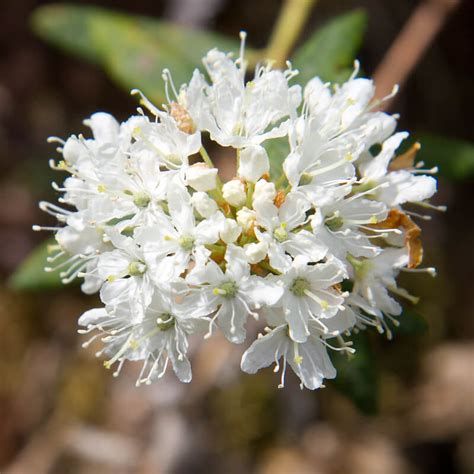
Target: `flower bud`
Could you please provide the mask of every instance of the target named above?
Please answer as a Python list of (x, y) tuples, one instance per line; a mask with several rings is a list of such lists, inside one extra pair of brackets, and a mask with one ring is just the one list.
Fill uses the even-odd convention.
[(262, 178), (256, 183), (253, 195), (253, 201), (261, 200), (266, 201), (273, 201), (276, 196), (276, 191), (275, 186), (273, 182), (268, 182)]
[(223, 186), (222, 191), (224, 199), (232, 206), (236, 207), (240, 207), (244, 205), (246, 201), (246, 195), (245, 188), (243, 184), (240, 180), (235, 179), (225, 183)]
[(261, 145), (252, 145), (254, 146), (249, 146), (241, 150), (238, 171), (239, 176), (247, 181), (254, 183), (263, 175), (269, 172), (269, 159), (266, 151)]
[(244, 246), (244, 249), (247, 260), (250, 264), (255, 264), (259, 262), (264, 259), (267, 254), (268, 246), (267, 242), (259, 242), (255, 243), (251, 243)]
[(256, 215), (255, 211), (251, 210), (246, 207), (241, 208), (237, 213), (237, 219), (236, 219), (239, 225), (246, 231), (248, 231), (253, 225), (256, 219)]
[(208, 218), (214, 214), (218, 209), (216, 202), (212, 199), (204, 192), (197, 192), (192, 195), (191, 199), (191, 203), (197, 212), (204, 218)]
[(241, 228), (234, 219), (227, 218), (223, 222), (219, 235), (222, 240), (227, 244), (235, 242), (241, 233)]
[(202, 163), (197, 163), (196, 165), (190, 166), (186, 172), (186, 180), (187, 184), (197, 191), (208, 191), (216, 188), (216, 179), (218, 170), (215, 168), (210, 168), (206, 165)]

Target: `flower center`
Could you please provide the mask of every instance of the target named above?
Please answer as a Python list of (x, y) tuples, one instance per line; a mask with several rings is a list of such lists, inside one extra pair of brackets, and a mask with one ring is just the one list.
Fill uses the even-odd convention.
[(238, 290), (238, 288), (237, 284), (233, 281), (228, 281), (217, 287), (213, 289), (213, 294), (223, 296), (227, 298), (231, 298), (235, 296)]
[(146, 272), (146, 266), (143, 262), (135, 261), (136, 262), (131, 262), (128, 267), (128, 274), (131, 276), (139, 276)]
[(281, 243), (282, 242), (286, 241), (288, 238), (288, 233), (286, 230), (287, 224), (286, 222), (282, 222), (279, 227), (275, 229), (273, 234), (276, 240)]
[(305, 292), (310, 289), (310, 283), (304, 278), (299, 277), (294, 280), (290, 288), (290, 291), (294, 293), (297, 296), (302, 297), (300, 296), (305, 296)]
[(307, 185), (311, 183), (312, 179), (312, 176), (308, 173), (303, 173), (300, 177), (300, 179), (298, 185), (301, 186)]
[(133, 200), (134, 204), (138, 207), (145, 207), (149, 204), (151, 199), (150, 198), (146, 193), (142, 192), (138, 192), (133, 194)]
[(181, 236), (178, 240), (179, 245), (185, 250), (188, 251), (192, 249), (193, 248), (195, 239), (191, 236), (188, 236), (184, 235), (186, 236)]
[(325, 219), (325, 225), (332, 231), (336, 231), (340, 229), (343, 226), (344, 222), (341, 216), (334, 214)]
[(360, 260), (356, 258), (350, 254), (347, 254), (347, 259), (353, 268), (357, 278), (362, 280), (367, 274), (370, 270), (373, 264), (369, 259), (364, 259)]
[(156, 324), (160, 331), (166, 331), (174, 327), (175, 323), (175, 319), (173, 315), (169, 313), (164, 313), (159, 316), (156, 321)]

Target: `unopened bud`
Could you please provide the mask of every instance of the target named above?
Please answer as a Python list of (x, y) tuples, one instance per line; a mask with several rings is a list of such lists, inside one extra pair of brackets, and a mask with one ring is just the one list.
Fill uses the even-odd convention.
[(221, 239), (227, 244), (235, 242), (241, 233), (241, 228), (235, 220), (226, 218), (223, 222), (222, 227), (219, 234)]
[(260, 200), (267, 201), (273, 201), (276, 195), (276, 191), (274, 183), (261, 179), (256, 183), (253, 195), (253, 201), (255, 202)]
[(238, 175), (245, 180), (254, 183), (265, 174), (269, 172), (269, 159), (266, 151), (261, 145), (253, 145), (245, 148), (241, 150), (238, 171)]
[(236, 207), (240, 207), (244, 205), (246, 201), (246, 195), (245, 188), (243, 184), (240, 180), (235, 179), (225, 183), (222, 189), (223, 196), (226, 201), (232, 206)]
[(214, 214), (218, 209), (217, 203), (204, 192), (197, 192), (192, 195), (191, 200), (192, 205), (201, 216), (205, 218), (208, 218)]
[(247, 260), (250, 264), (255, 264), (259, 262), (264, 259), (267, 254), (268, 246), (265, 242), (259, 242), (255, 243), (251, 243), (244, 246), (244, 249)]
[(186, 172), (186, 180), (187, 184), (197, 191), (209, 191), (216, 188), (216, 179), (218, 170), (215, 168), (209, 168), (206, 164), (202, 163), (197, 163), (196, 165), (190, 166)]

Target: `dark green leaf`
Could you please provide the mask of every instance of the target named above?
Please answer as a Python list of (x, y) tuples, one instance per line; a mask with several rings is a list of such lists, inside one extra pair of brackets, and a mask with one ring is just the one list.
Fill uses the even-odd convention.
[[(47, 250), (54, 246), (58, 246), (54, 239), (49, 239), (35, 248), (16, 270), (9, 280), (9, 286), (17, 290), (40, 290), (57, 288), (62, 286), (58, 271), (48, 273), (44, 271), (44, 267), (48, 265), (46, 260), (50, 252)], [(54, 263), (56, 264), (60, 263), (60, 259)]]
[(65, 50), (102, 65), (113, 79), (126, 89), (138, 88), (151, 99), (159, 104), (165, 99), (162, 72), (166, 67), (170, 70), (177, 87), (190, 80), (193, 70), (201, 64), (201, 59), (208, 50), (218, 47), (226, 51), (237, 51), (239, 46), (238, 41), (228, 39), (214, 33), (180, 27), (171, 23), (144, 17), (129, 15), (88, 6), (64, 5), (45, 5), (36, 10), (32, 18), (33, 28), (41, 37)]
[(350, 76), (354, 59), (362, 41), (367, 22), (367, 14), (362, 10), (356, 10), (337, 17), (316, 31), (295, 53), (292, 59), (293, 66), (301, 72), (297, 77), (298, 82), (305, 84), (308, 80), (317, 75), (326, 81), (342, 82)]
[(417, 159), (425, 162), (425, 167), (430, 168), (435, 166), (439, 166), (439, 175), (449, 179), (458, 180), (468, 179), (474, 177), (474, 144), (470, 142), (466, 141), (428, 134), (421, 134), (414, 137), (421, 143), (421, 148), (417, 155)]
[(348, 357), (343, 353), (334, 353), (332, 359), (337, 371), (337, 377), (332, 382), (336, 389), (351, 400), (360, 411), (366, 414), (376, 414), (378, 407), (377, 375), (375, 365), (375, 357), (372, 352), (366, 332), (361, 332), (358, 334), (353, 334), (352, 338), (356, 352), (353, 356)]

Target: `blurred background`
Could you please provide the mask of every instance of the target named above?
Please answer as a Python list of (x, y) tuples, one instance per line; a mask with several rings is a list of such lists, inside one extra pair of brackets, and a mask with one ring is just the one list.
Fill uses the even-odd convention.
[[(83, 296), (77, 287), (47, 289), (33, 285), (9, 285), (9, 276), (46, 235), (31, 232), (31, 223), (48, 224), (48, 219), (37, 209), (39, 199), (55, 199), (48, 183), (57, 178), (46, 164), (55, 149), (44, 140), (51, 135), (63, 137), (86, 130), (81, 121), (97, 110), (109, 111), (122, 121), (135, 110), (136, 102), (102, 67), (49, 45), (32, 32), (29, 19), (33, 10), (46, 3), (37, 0), (0, 0), (0, 311), (0, 472), (11, 474), (155, 473), (362, 474), (472, 473), (474, 468), (474, 258), (473, 179), (468, 172), (442, 172), (435, 204), (448, 204), (448, 213), (436, 213), (430, 222), (422, 222), (426, 265), (438, 267), (438, 278), (421, 275), (403, 279), (403, 285), (422, 298), (415, 311), (424, 318), (397, 332), (392, 341), (370, 335), (370, 377), (351, 381), (362, 394), (355, 403), (333, 384), (318, 392), (302, 391), (290, 373), (285, 390), (277, 390), (277, 379), (270, 369), (248, 377), (239, 371), (241, 347), (232, 347), (217, 336), (193, 354), (194, 380), (189, 386), (180, 385), (172, 375), (150, 387), (135, 388), (136, 366), (125, 367), (120, 378), (115, 380), (89, 350), (83, 350), (75, 328), (78, 315), (95, 304), (95, 298)], [(474, 141), (472, 111), (474, 104), (473, 70), (474, 2), (466, 0), (453, 9), (440, 32), (416, 66), (390, 110), (401, 114), (399, 129), (451, 138), (434, 140), (447, 168), (458, 156), (472, 173), (474, 158), (468, 140)], [(89, 4), (167, 20), (189, 27), (203, 27), (235, 39), (243, 28), (252, 47), (265, 47), (283, 2), (272, 0), (91, 0)], [(368, 20), (364, 40), (357, 54), (366, 73), (372, 76), (409, 18), (422, 2), (415, 0), (320, 0), (313, 8), (298, 45), (329, 20), (359, 7), (365, 10)], [(80, 43), (84, 38), (81, 29), (69, 32)]]

